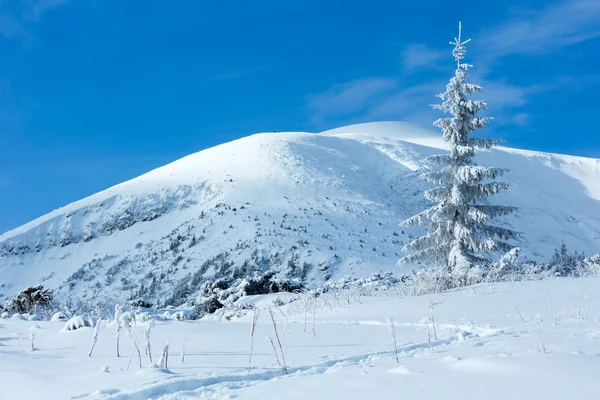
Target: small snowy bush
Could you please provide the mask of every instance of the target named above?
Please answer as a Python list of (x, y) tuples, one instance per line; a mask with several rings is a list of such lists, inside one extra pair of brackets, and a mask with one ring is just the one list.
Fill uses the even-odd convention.
[(150, 320), (150, 316), (148, 312), (142, 312), (138, 310), (135, 314), (135, 321), (138, 323), (148, 322)]
[(41, 285), (34, 287), (29, 287), (20, 292), (16, 297), (7, 304), (6, 308), (10, 311), (17, 312), (22, 314), (32, 312), (38, 308), (45, 308), (49, 306), (52, 300), (51, 292)]
[(120, 322), (122, 327), (127, 330), (135, 324), (135, 317), (133, 313), (129, 311), (120, 314), (119, 319)]
[(74, 316), (66, 322), (66, 324), (63, 330), (68, 331), (72, 331), (85, 327), (92, 327), (93, 325), (92, 321), (91, 321), (87, 319), (82, 316)]
[(364, 295), (368, 295), (374, 292), (386, 290), (391, 288), (400, 281), (396, 278), (395, 278), (392, 272), (381, 272), (372, 274), (370, 277), (360, 278), (345, 276), (336, 281), (326, 282), (320, 291), (324, 293), (333, 292), (350, 289), (357, 289)]
[(583, 261), (585, 268), (586, 275), (591, 276), (600, 276), (600, 254), (595, 254), (595, 255), (588, 257), (586, 257)]
[(177, 312), (176, 312), (171, 315), (171, 319), (178, 321), (186, 321), (187, 319), (184, 312), (183, 311), (179, 311)]
[(68, 319), (67, 315), (63, 312), (57, 312), (53, 314), (50, 320), (54, 322), (59, 321), (64, 321)]

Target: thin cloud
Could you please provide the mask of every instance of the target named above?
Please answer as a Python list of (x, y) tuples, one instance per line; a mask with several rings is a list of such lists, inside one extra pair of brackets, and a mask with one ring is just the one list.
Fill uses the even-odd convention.
[(536, 54), (553, 52), (565, 47), (600, 37), (600, 0), (569, 0), (561, 3), (555, 3), (540, 10), (534, 11), (521, 11), (519, 17), (505, 24), (497, 26), (487, 31), (483, 30), (478, 40), (482, 45), (482, 49), (490, 53), (494, 57), (498, 57), (516, 54)]
[(321, 123), (333, 116), (343, 116), (352, 113), (360, 113), (365, 111), (370, 103), (377, 101), (378, 97), (384, 96), (396, 87), (397, 81), (393, 79), (381, 78), (364, 78), (333, 86), (325, 92), (311, 96), (309, 101), (308, 106), (312, 113), (311, 121), (317, 124)]
[(27, 17), (34, 21), (39, 21), (43, 14), (48, 11), (59, 6), (61, 6), (69, 2), (69, 0), (37, 0), (31, 7), (31, 14)]
[[(506, 23), (480, 32), (477, 36), (478, 55), (473, 59), (476, 66), (470, 80), (483, 86), (485, 91), (477, 97), (485, 99), (490, 107), (490, 114), (496, 117), (495, 126), (510, 125), (525, 126), (531, 123), (532, 115), (523, 110), (531, 96), (546, 92), (562, 89), (567, 85), (597, 84), (599, 79), (596, 75), (573, 77), (558, 77), (551, 82), (542, 83), (526, 86), (515, 85), (502, 80), (489, 78), (489, 66), (493, 64), (495, 59), (511, 55), (536, 54), (564, 50), (565, 47), (600, 37), (600, 0), (568, 0), (533, 11), (521, 11), (518, 17)], [(373, 119), (404, 119), (427, 124), (438, 117), (428, 107), (436, 101), (434, 95), (444, 90), (447, 79), (438, 78), (423, 85), (404, 85), (406, 79), (416, 71), (437, 70), (445, 57), (451, 57), (450, 49), (442, 50), (431, 48), (421, 43), (407, 45), (402, 52), (403, 70), (398, 79), (386, 78), (376, 78), (360, 79), (334, 86), (324, 93), (312, 97), (308, 107), (313, 113), (312, 122), (319, 122), (333, 116), (352, 119), (359, 115)]]
[(413, 44), (406, 46), (402, 52), (403, 66), (406, 71), (411, 71), (417, 69), (435, 69), (439, 68), (439, 61), (449, 53), (436, 49), (429, 48), (427, 45), (420, 43), (418, 44)]
[[(369, 78), (336, 85), (325, 92), (313, 96), (308, 108), (313, 112), (311, 122), (318, 125), (332, 118), (350, 120), (360, 115), (369, 120), (394, 119), (400, 119), (428, 125), (442, 115), (432, 110), (431, 105), (438, 102), (437, 94), (444, 91), (447, 81), (440, 78), (423, 85), (403, 86), (400, 80), (385, 78)], [(540, 85), (525, 87), (514, 85), (501, 81), (487, 80), (474, 76), (471, 80), (482, 85), (485, 90), (476, 97), (486, 100), (490, 107), (493, 115), (498, 116), (501, 125), (521, 125), (529, 121), (523, 116), (514, 119), (510, 114), (514, 111), (523, 113), (519, 109), (526, 105), (528, 95), (554, 89)]]
[(49, 11), (60, 6), (67, 4), (69, 0), (15, 0), (3, 2), (2, 13), (0, 13), (0, 34), (6, 38), (11, 38), (19, 36), (29, 36), (28, 31), (29, 26), (38, 22), (42, 19), (43, 15)]
[(441, 81), (406, 88), (396, 91), (381, 99), (376, 103), (372, 104), (369, 111), (369, 117), (373, 119), (402, 119), (420, 123), (431, 123), (435, 116), (430, 105), (436, 102), (435, 94), (443, 89), (445, 82)]

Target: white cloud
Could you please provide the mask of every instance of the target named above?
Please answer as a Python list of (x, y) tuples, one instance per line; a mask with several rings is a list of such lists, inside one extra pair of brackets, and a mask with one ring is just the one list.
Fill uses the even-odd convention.
[(476, 97), (481, 97), (485, 99), (489, 106), (494, 109), (514, 107), (519, 107), (526, 104), (526, 98), (527, 94), (531, 93), (530, 89), (527, 87), (512, 85), (502, 81), (476, 80), (472, 80), (482, 86), (485, 90)]
[(510, 124), (515, 126), (524, 127), (529, 125), (532, 117), (532, 115), (528, 113), (524, 112), (520, 112), (515, 114), (514, 114), (511, 119)]
[(412, 44), (407, 46), (406, 46), (402, 52), (403, 64), (405, 70), (424, 69), (433, 69), (438, 68), (438, 63), (442, 58), (451, 53), (431, 48), (424, 44)]
[[(405, 120), (425, 125), (429, 125), (436, 119), (443, 115), (431, 109), (431, 105), (440, 101), (435, 95), (444, 91), (446, 80), (437, 79), (426, 84), (402, 87), (401, 82), (393, 79), (371, 78), (367, 80), (352, 81), (341, 85), (336, 85), (324, 93), (314, 96), (309, 106), (313, 113), (311, 121), (318, 125), (332, 118), (355, 120), (358, 115), (367, 120)], [(509, 84), (502, 81), (491, 81), (473, 77), (472, 81), (484, 86), (484, 91), (475, 96), (486, 100), (490, 107), (490, 114), (496, 117), (495, 126), (508, 125), (514, 125), (523, 126), (529, 122), (530, 115), (519, 109), (527, 104), (527, 95), (553, 89), (539, 86), (523, 87)]]
[(429, 124), (435, 119), (435, 115), (431, 109), (430, 105), (437, 102), (435, 95), (444, 89), (445, 82), (439, 81), (422, 85), (414, 86), (401, 89), (392, 93), (371, 106), (368, 114), (371, 119), (398, 119), (407, 120), (420, 123)]
[[(533, 11), (523, 11), (507, 22), (479, 32), (473, 45), (478, 47), (473, 58), (476, 67), (471, 72), (470, 81), (481, 85), (485, 90), (476, 97), (486, 100), (490, 108), (490, 114), (495, 117), (494, 126), (512, 125), (523, 126), (530, 124), (532, 116), (525, 108), (531, 96), (556, 90), (564, 90), (567, 85), (578, 86), (600, 83), (599, 75), (568, 77), (558, 77), (551, 82), (545, 82), (524, 86), (514, 85), (503, 79), (492, 79), (489, 68), (496, 59), (511, 55), (535, 54), (562, 51), (569, 46), (600, 37), (600, 0), (563, 0)], [(312, 97), (309, 107), (313, 114), (312, 122), (319, 123), (331, 117), (343, 117), (347, 121), (359, 117), (370, 119), (403, 119), (425, 124), (429, 124), (440, 115), (430, 109), (429, 105), (436, 102), (435, 94), (443, 91), (451, 71), (443, 79), (435, 77), (423, 85), (404, 85), (409, 76), (417, 71), (438, 70), (445, 57), (451, 59), (451, 47), (442, 50), (429, 47), (421, 43), (407, 45), (402, 52), (403, 70), (398, 78), (376, 78), (360, 79), (334, 86), (324, 93)]]
[(491, 56), (496, 57), (517, 54), (550, 53), (564, 47), (600, 37), (600, 0), (568, 0), (563, 2), (551, 4), (540, 10), (532, 11), (521, 11), (517, 17), (507, 23), (488, 30), (483, 30), (477, 40), (483, 50), (489, 52)]
[(70, 0), (36, 0), (31, 7), (31, 14), (27, 17), (34, 21), (38, 21), (41, 17), (43, 13), (59, 6), (66, 4)]
[(323, 122), (332, 116), (346, 115), (350, 113), (364, 112), (378, 97), (382, 96), (394, 89), (397, 84), (396, 80), (384, 78), (364, 78), (341, 84), (335, 85), (325, 92), (311, 96), (309, 101), (308, 106), (312, 113), (311, 121), (318, 124)]
[(2, 2), (2, 12), (0, 12), (0, 34), (7, 38), (18, 36), (28, 36), (28, 32), (27, 27), (32, 24), (40, 21), (43, 15), (50, 10), (68, 3), (69, 0), (13, 0)]

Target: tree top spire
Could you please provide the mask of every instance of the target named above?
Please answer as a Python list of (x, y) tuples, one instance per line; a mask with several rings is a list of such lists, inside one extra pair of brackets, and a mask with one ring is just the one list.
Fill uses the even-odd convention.
[(461, 61), (466, 53), (466, 48), (465, 44), (466, 44), (472, 40), (468, 39), (463, 42), (461, 41), (462, 29), (462, 22), (459, 22), (459, 28), (458, 37), (453, 39), (455, 40), (449, 43), (455, 46), (453, 50), (453, 55), (457, 63), (457, 67), (460, 68), (461, 66)]

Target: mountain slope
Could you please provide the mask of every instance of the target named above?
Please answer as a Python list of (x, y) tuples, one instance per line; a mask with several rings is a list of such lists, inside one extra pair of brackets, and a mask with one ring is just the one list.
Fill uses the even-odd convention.
[[(211, 276), (244, 275), (271, 270), (311, 282), (348, 274), (363, 275), (376, 271), (394, 269), (401, 250), (412, 232), (398, 227), (398, 222), (428, 206), (421, 193), (429, 186), (418, 178), (422, 158), (445, 149), (437, 132), (407, 123), (360, 124), (321, 133), (262, 133), (198, 152), (141, 176), (54, 211), (0, 237), (0, 296), (8, 299), (24, 287), (40, 283), (67, 297), (103, 301), (143, 298), (151, 302), (163, 302), (182, 286)], [(492, 201), (522, 208), (505, 222), (524, 234), (520, 244), (526, 257), (543, 260), (564, 240), (569, 247), (589, 253), (600, 249), (600, 160), (504, 148), (478, 154), (478, 163), (512, 169), (505, 179), (513, 187)]]

